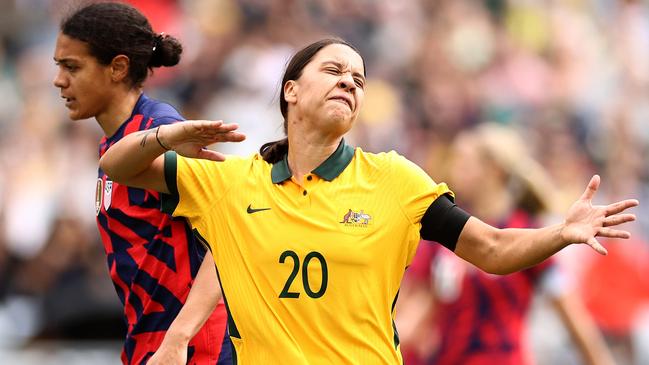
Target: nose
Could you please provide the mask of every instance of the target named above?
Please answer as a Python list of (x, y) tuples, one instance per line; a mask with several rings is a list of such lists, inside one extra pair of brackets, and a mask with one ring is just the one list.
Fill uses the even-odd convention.
[(67, 86), (67, 81), (65, 77), (63, 76), (61, 71), (59, 70), (53, 80), (53, 85), (58, 88), (63, 88)]
[(353, 77), (348, 73), (344, 73), (340, 78), (338, 85), (341, 89), (343, 89), (347, 91), (353, 91), (357, 88), (356, 87)]

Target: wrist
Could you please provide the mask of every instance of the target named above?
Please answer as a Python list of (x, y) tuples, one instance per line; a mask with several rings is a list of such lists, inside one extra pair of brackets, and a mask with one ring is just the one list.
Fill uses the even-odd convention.
[(170, 328), (166, 333), (163, 342), (169, 343), (179, 347), (187, 347), (192, 336), (188, 333), (179, 330), (175, 330)]
[(172, 148), (168, 147), (168, 144), (163, 142), (161, 139), (160, 134), (160, 128), (163, 126), (158, 126), (156, 129), (155, 136), (156, 140), (161, 147), (167, 151), (172, 150)]
[(568, 237), (568, 235), (566, 231), (567, 230), (567, 226), (566, 222), (562, 222), (562, 223), (557, 224), (556, 228), (555, 228), (557, 233), (556, 234), (557, 240), (560, 244), (561, 248), (565, 247), (572, 243)]

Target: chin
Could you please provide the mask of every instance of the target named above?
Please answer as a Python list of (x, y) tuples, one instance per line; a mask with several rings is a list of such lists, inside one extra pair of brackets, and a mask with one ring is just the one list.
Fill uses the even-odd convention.
[(86, 115), (77, 111), (70, 111), (68, 114), (69, 118), (74, 121), (87, 119), (92, 117), (92, 115)]
[(349, 123), (350, 119), (354, 118), (349, 110), (344, 110), (340, 108), (338, 108), (333, 110), (329, 113), (329, 118), (332, 122), (341, 123)]

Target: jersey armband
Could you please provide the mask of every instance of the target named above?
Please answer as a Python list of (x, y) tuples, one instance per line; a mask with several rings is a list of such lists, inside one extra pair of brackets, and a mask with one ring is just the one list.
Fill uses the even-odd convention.
[(437, 242), (441, 244), (450, 250), (454, 251), (460, 234), (464, 226), (470, 217), (468, 213), (455, 205), (451, 196), (446, 194), (437, 198), (428, 208), (421, 220), (421, 226), (420, 235), (422, 239)]
[(160, 193), (161, 201), (161, 211), (168, 214), (173, 214), (179, 203), (179, 195), (176, 178), (177, 178), (177, 154), (173, 151), (167, 151), (164, 155), (164, 176), (167, 187), (170, 193), (168, 194)]

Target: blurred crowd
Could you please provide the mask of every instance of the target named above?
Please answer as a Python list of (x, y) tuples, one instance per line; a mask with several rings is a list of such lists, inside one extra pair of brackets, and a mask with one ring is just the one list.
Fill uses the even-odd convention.
[[(639, 221), (625, 227), (634, 233), (631, 241), (607, 243), (610, 255), (604, 259), (585, 247), (571, 247), (558, 256), (573, 284), (621, 364), (649, 363), (643, 350), (649, 348), (649, 244), (649, 2), (639, 0), (279, 0), (131, 0), (151, 20), (154, 30), (176, 36), (185, 45), (181, 63), (172, 69), (159, 69), (146, 84), (146, 93), (175, 105), (186, 118), (219, 119), (238, 123), (248, 139), (240, 144), (215, 147), (231, 154), (250, 154), (265, 142), (282, 136), (282, 121), (278, 106), (279, 82), (286, 62), (294, 50), (316, 39), (336, 35), (356, 45), (365, 58), (368, 77), (365, 108), (347, 141), (372, 152), (394, 149), (422, 166), (438, 182), (458, 174), (449, 163), (456, 135), (489, 121), (517, 132), (553, 183), (544, 193), (553, 208), (543, 218), (546, 223), (556, 222), (583, 190), (593, 173), (603, 176), (598, 202), (634, 197), (642, 202), (634, 211)], [(55, 73), (53, 51), (60, 18), (81, 1), (43, 0), (6, 0), (0, 16), (0, 346), (25, 346), (46, 339), (115, 339), (122, 333), (120, 306), (110, 282), (95, 222), (94, 194), (100, 129), (94, 121), (71, 122), (52, 80)], [(540, 302), (532, 319), (531, 335), (536, 353), (570, 347), (555, 334)], [(537, 356), (537, 364), (559, 363), (550, 356)], [(474, 176), (473, 190), (481, 192), (481, 176)], [(512, 181), (509, 188), (516, 192), (517, 183)]]

